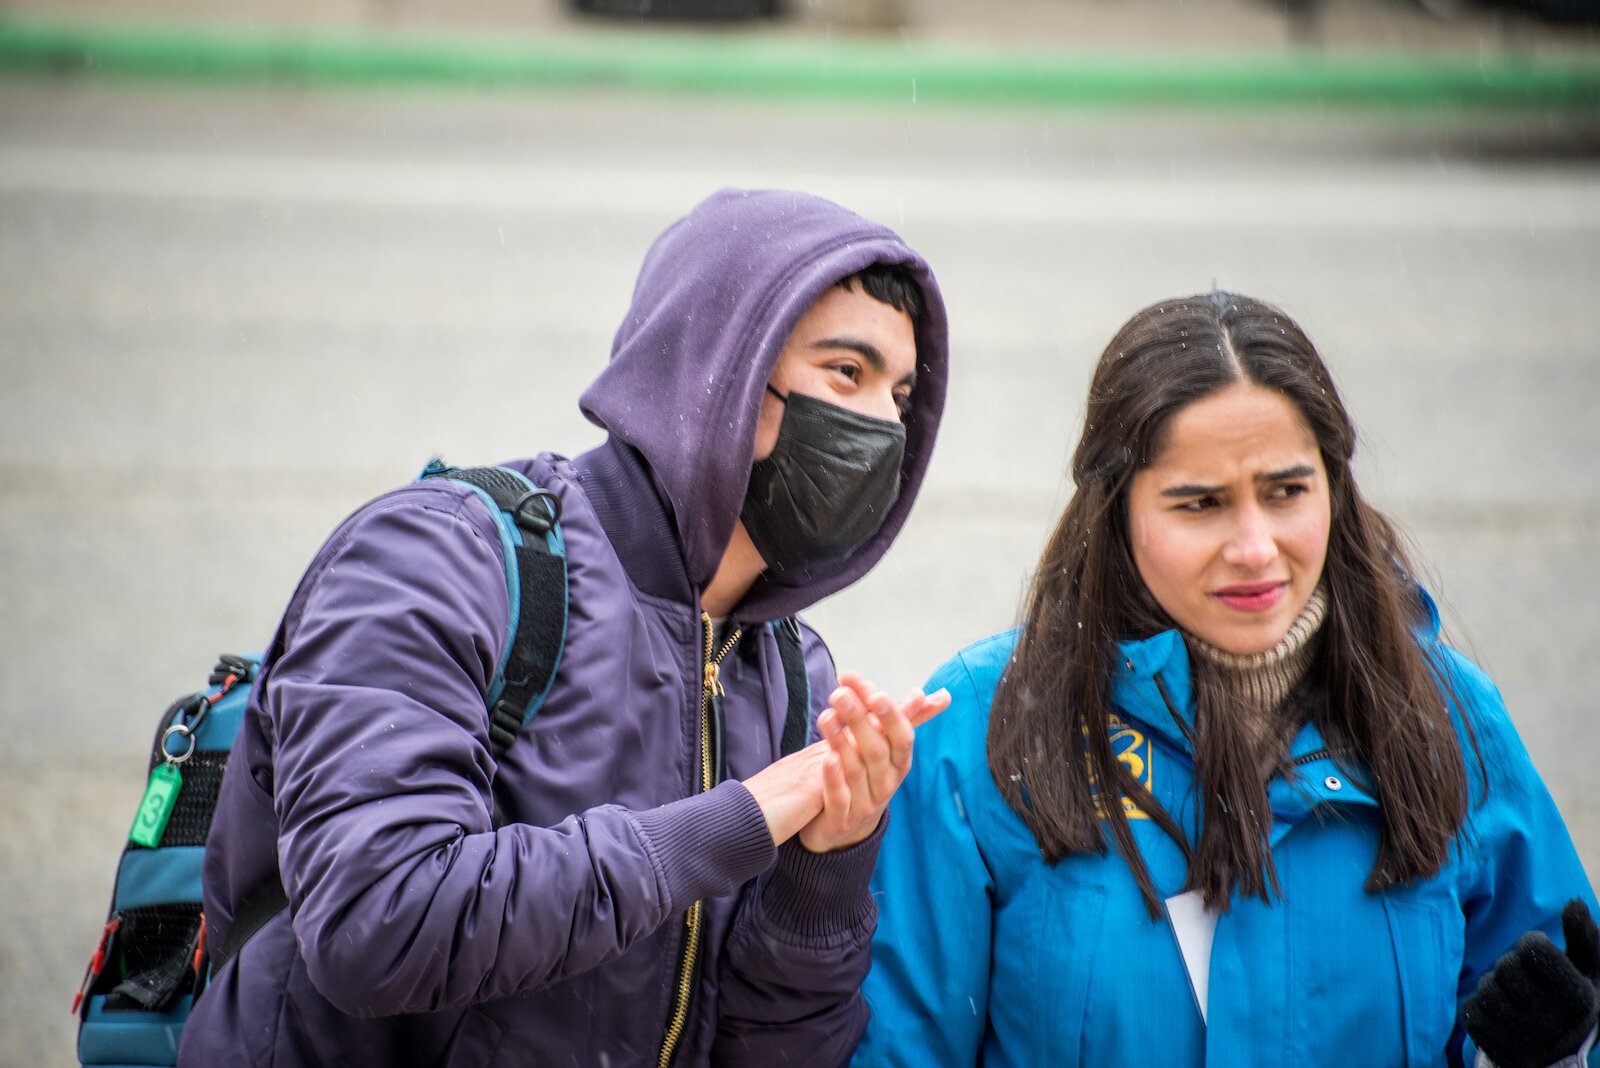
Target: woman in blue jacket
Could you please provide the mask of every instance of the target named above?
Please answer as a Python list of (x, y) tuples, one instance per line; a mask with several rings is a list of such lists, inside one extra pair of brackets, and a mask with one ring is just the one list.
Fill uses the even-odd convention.
[(1480, 1045), (1502, 1067), (1579, 1062), (1594, 1039), (1600, 942), (1584, 907), (1595, 899), (1568, 835), (1489, 678), (1441, 640), (1433, 603), (1414, 583), (1395, 529), (1360, 496), (1350, 468), (1356, 437), (1327, 369), (1302, 331), (1281, 311), (1242, 296), (1213, 294), (1151, 306), (1134, 316), (1108, 346), (1094, 375), (1072, 473), (1077, 487), (1038, 565), (1019, 629), (967, 647), (932, 678), (954, 696), (951, 710), (919, 732), (913, 771), (895, 799), (873, 886), (881, 909), (866, 994), (872, 1014), (856, 1065), (1422, 1065), (1471, 1063)]

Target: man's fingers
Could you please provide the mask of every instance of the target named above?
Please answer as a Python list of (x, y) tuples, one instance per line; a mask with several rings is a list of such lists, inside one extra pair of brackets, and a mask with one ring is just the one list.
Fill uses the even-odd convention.
[(909, 715), (913, 727), (919, 727), (949, 707), (951, 702), (951, 695), (947, 689), (943, 688), (922, 698), (921, 704), (914, 715)]
[[(840, 678), (841, 685), (830, 697), (830, 708), (819, 722), (826, 737), (833, 738), (826, 720), (836, 721), (848, 734), (866, 767), (873, 772), (877, 793), (892, 792), (911, 765), (915, 729), (949, 707), (951, 700), (948, 690), (942, 688), (929, 696), (914, 688), (898, 705), (880, 691), (864, 692), (866, 683), (853, 673), (845, 673)], [(895, 780), (893, 784), (880, 781), (886, 769), (892, 769)]]
[(822, 713), (818, 719), (818, 727), (823, 736), (823, 742), (817, 743), (826, 745), (833, 757), (841, 761), (847, 775), (851, 774), (851, 769), (861, 766), (861, 758), (857, 748), (856, 736), (849, 728), (844, 726), (840, 717), (834, 709), (830, 708)]
[(825, 739), (831, 739), (840, 729), (838, 714), (831, 706), (821, 712), (817, 719), (817, 726), (819, 734)]
[(855, 722), (862, 730), (851, 729), (837, 704), (823, 712), (818, 719), (819, 730), (824, 734), (824, 741), (831, 749), (830, 762), (837, 764), (840, 771), (853, 788), (861, 788), (864, 784), (863, 757), (859, 750), (860, 736), (869, 732), (863, 723), (864, 712), (857, 707), (855, 711)]
[(899, 705), (899, 711), (909, 722), (913, 728), (920, 726), (949, 707), (952, 699), (947, 689), (941, 689), (932, 694), (924, 695), (921, 690), (913, 689)]
[(874, 690), (872, 685), (855, 672), (844, 672), (839, 679), (840, 687), (852, 692), (865, 708)]
[(915, 692), (897, 709), (881, 719), (889, 749), (889, 760), (902, 776), (909, 769), (915, 732), (912, 723), (912, 717), (920, 708), (922, 694)]
[(823, 813), (838, 818), (836, 814), (847, 813), (851, 800), (851, 793), (840, 755), (835, 753), (823, 764)]
[(862, 696), (853, 688), (841, 685), (829, 696), (830, 709), (838, 715), (843, 726), (849, 727), (859, 722), (866, 713), (868, 697)]
[[(914, 690), (898, 706), (915, 727), (932, 718), (950, 706), (951, 698), (947, 689), (942, 688), (934, 693), (924, 696), (920, 690)], [(878, 693), (859, 675), (853, 672), (845, 672), (839, 678), (839, 687), (830, 698), (836, 705), (842, 693), (851, 693), (862, 708), (869, 708)]]
[[(819, 728), (841, 751), (846, 740), (851, 743), (871, 781), (872, 796), (885, 798), (894, 791), (911, 766), (915, 729), (945, 710), (951, 704), (951, 694), (943, 688), (928, 696), (914, 689), (897, 705), (884, 693), (869, 690), (859, 675), (848, 672), (840, 676), (840, 685), (830, 696), (830, 707), (819, 719)], [(834, 723), (848, 738), (836, 738)]]
[(873, 693), (859, 719), (851, 724), (857, 746), (864, 762), (871, 768), (887, 760), (889, 747), (884, 732), (883, 717), (893, 711), (892, 705), (882, 693)]

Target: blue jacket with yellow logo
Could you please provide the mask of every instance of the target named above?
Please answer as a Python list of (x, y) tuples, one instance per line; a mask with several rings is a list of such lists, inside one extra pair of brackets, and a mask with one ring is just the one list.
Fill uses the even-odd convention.
[[(880, 913), (866, 993), (872, 1016), (854, 1065), (1050, 1066), (1347, 1064), (1360, 1066), (1470, 1064), (1474, 1055), (1457, 1022), (1458, 1003), (1525, 930), (1542, 929), (1561, 945), (1560, 910), (1571, 896), (1596, 901), (1565, 826), (1521, 743), (1492, 682), (1458, 652), (1440, 647), (1488, 768), (1488, 792), (1465, 743), (1473, 795), (1469, 823), (1442, 872), (1428, 881), (1372, 895), (1363, 890), (1380, 838), (1376, 802), (1351, 770), (1329, 760), (1317, 728), (1307, 725), (1291, 743), (1299, 778), (1271, 782), (1272, 846), (1283, 897), (1270, 903), (1237, 897), (1215, 927), (1209, 970), (1208, 1021), (1203, 1023), (1171, 923), (1151, 920), (1129, 868), (1114, 851), (1044, 864), (1032, 833), (998, 793), (988, 769), (985, 739), (992, 696), (1018, 636), (1014, 631), (977, 642), (943, 666), (928, 685), (952, 691), (951, 709), (918, 731), (914, 769), (895, 798), (874, 882)], [(1186, 647), (1176, 631), (1122, 646), (1125, 663), (1114, 683), (1113, 748), (1190, 835), (1197, 838), (1199, 815), (1191, 750), (1158, 693), (1157, 676), (1191, 727), (1193, 711)], [(1154, 822), (1134, 811), (1130, 825), (1161, 896), (1178, 895), (1186, 878), (1184, 856)]]

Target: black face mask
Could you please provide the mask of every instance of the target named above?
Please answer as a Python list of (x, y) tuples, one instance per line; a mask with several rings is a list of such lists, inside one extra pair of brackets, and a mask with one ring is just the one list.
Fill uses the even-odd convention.
[(877, 532), (898, 494), (906, 430), (900, 422), (878, 419), (797, 392), (784, 397), (769, 385), (767, 389), (786, 403), (776, 445), (769, 457), (754, 463), (740, 520), (771, 572), (781, 574), (845, 557)]

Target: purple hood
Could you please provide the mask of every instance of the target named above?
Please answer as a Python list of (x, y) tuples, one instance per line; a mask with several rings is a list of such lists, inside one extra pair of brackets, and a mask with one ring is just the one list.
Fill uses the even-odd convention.
[(925, 308), (916, 323), (918, 382), (909, 416), (900, 496), (875, 535), (847, 558), (813, 569), (804, 585), (787, 585), (763, 576), (736, 610), (742, 619), (768, 619), (791, 615), (859, 579), (883, 557), (908, 516), (927, 468), (945, 399), (948, 352), (946, 312), (928, 264), (889, 230), (824, 199), (792, 191), (724, 189), (708, 198), (659, 236), (645, 259), (628, 313), (614, 338), (611, 363), (580, 399), (585, 416), (642, 454), (673, 517), (690, 583), (702, 589), (713, 576), (739, 516), (749, 479), (761, 396), (788, 335), (809, 306), (837, 282), (874, 263), (906, 265), (921, 285)]

